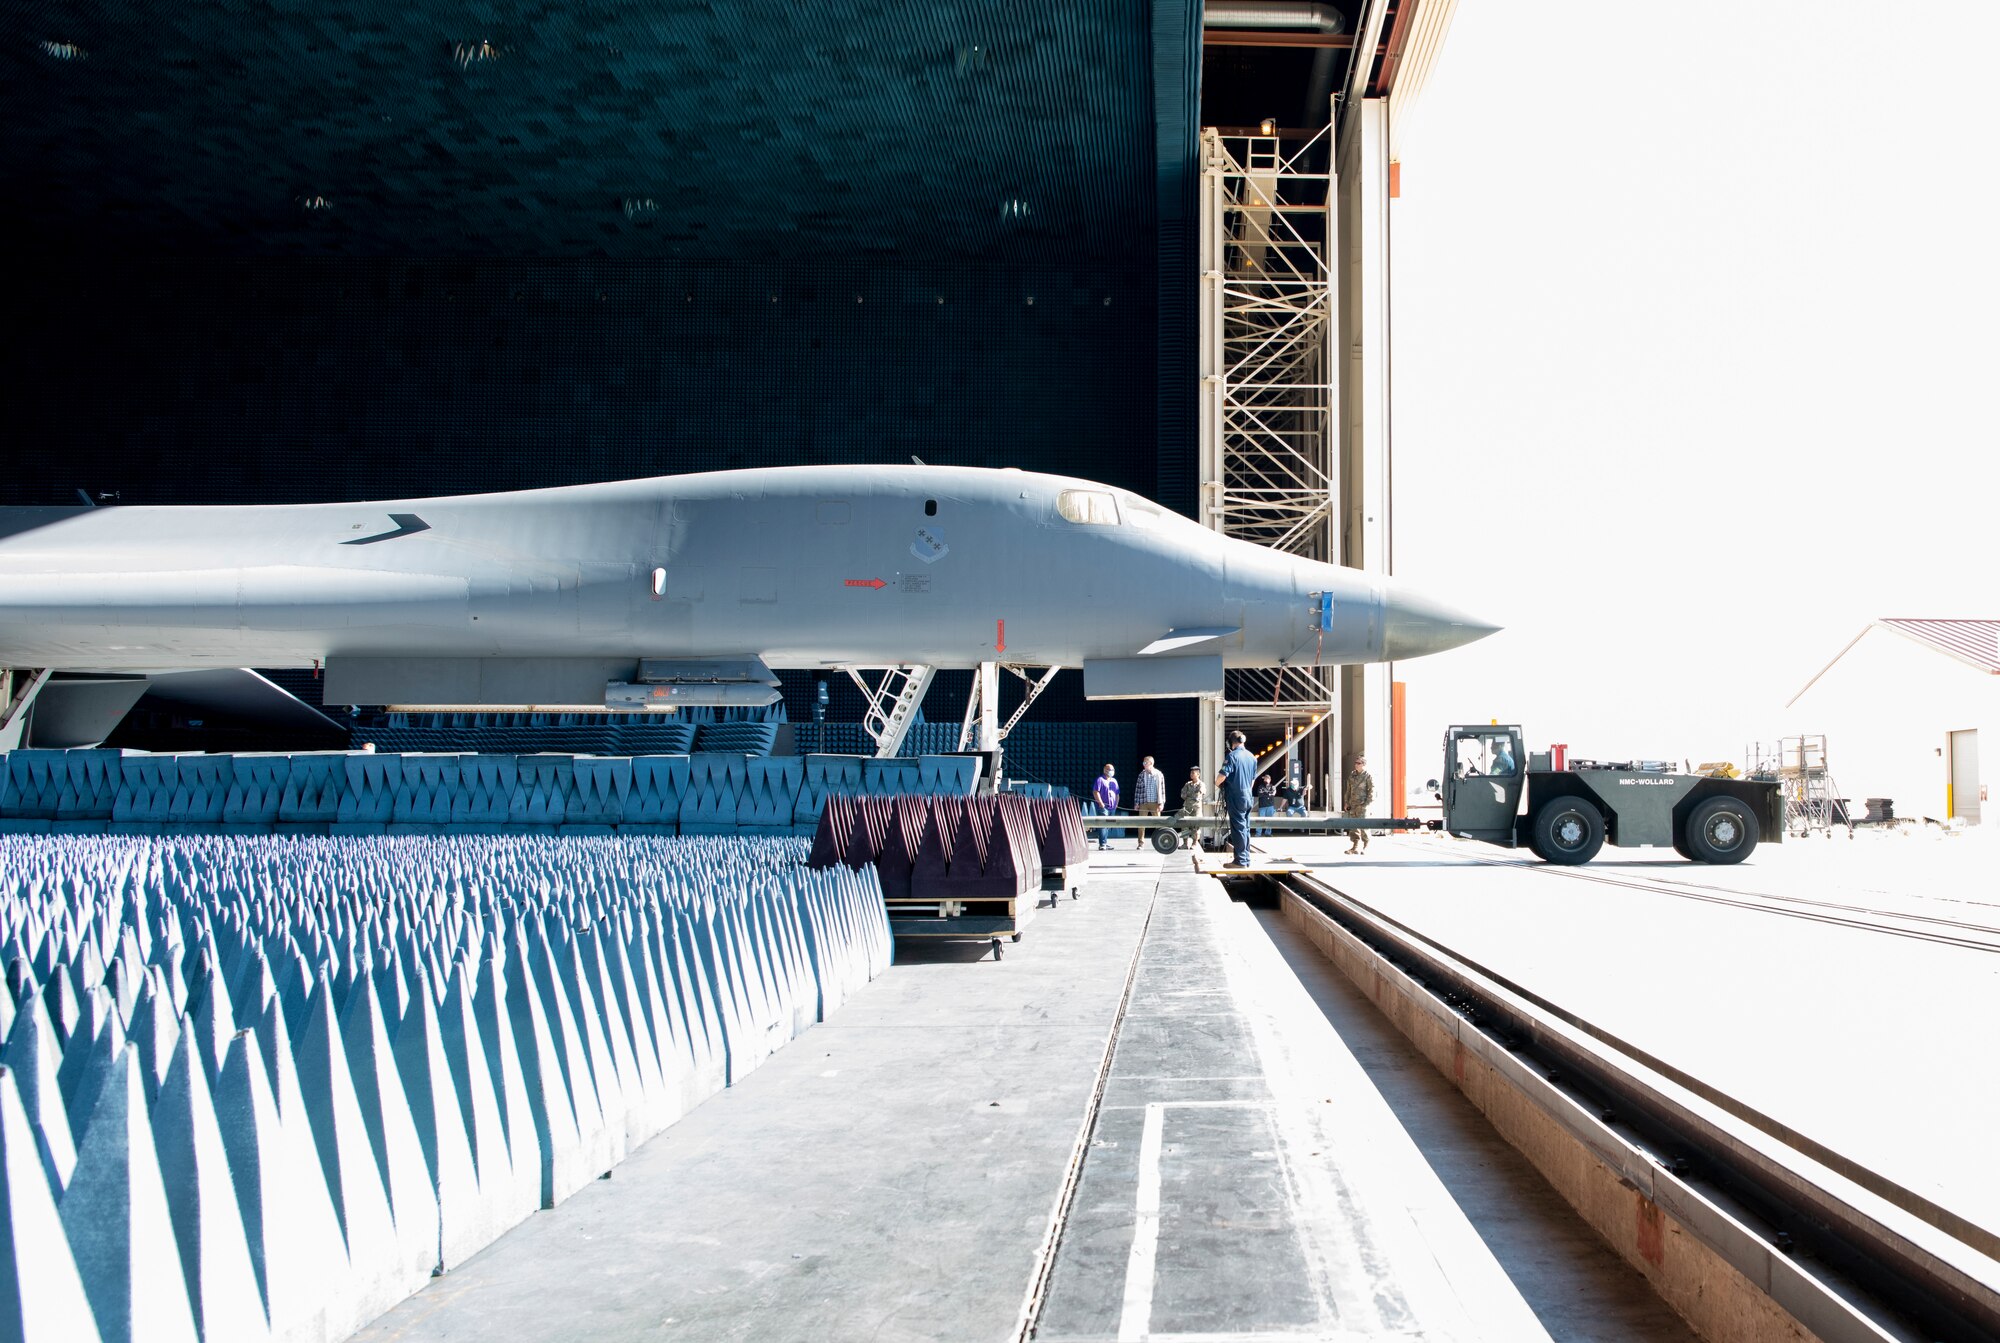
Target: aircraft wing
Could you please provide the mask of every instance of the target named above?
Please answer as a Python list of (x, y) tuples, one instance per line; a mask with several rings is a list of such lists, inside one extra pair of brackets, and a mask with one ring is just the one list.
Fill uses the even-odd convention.
[(271, 729), (290, 729), (307, 732), (346, 731), (345, 725), (303, 701), (259, 673), (247, 668), (218, 668), (152, 674), (148, 695), (189, 708), (252, 722)]

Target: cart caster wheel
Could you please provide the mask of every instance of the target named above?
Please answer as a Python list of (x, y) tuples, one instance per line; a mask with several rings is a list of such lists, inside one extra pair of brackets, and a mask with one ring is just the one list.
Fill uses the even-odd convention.
[(1002, 942), (997, 936), (992, 939), (992, 948), (995, 960), (998, 961), (1004, 959), (1004, 954)]
[(1023, 935), (1020, 931), (1010, 935), (1009, 941), (1017, 944), (1021, 942)]
[(1070, 897), (1073, 901), (1080, 898), (1080, 888), (1073, 887), (1070, 892)]

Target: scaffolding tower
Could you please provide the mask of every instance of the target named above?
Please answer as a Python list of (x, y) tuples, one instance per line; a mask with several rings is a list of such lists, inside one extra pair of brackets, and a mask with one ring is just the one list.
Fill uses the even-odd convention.
[[(1329, 125), (1308, 140), (1202, 131), (1201, 521), (1214, 530), (1288, 553), (1338, 564), (1336, 524), (1338, 430), (1332, 344), (1335, 320), (1333, 185)], [(1284, 668), (1227, 670), (1222, 698), (1204, 700), (1201, 726), (1203, 778), (1214, 778), (1223, 732), (1242, 728), (1263, 769), (1331, 723), (1338, 689), (1338, 668), (1309, 661)]]
[(1830, 835), (1837, 826), (1852, 833), (1852, 822), (1829, 767), (1825, 734), (1781, 738), (1774, 744), (1759, 743), (1752, 748), (1750, 777), (1773, 779), (1779, 783), (1784, 801), (1786, 833), (1804, 837), (1816, 832)]

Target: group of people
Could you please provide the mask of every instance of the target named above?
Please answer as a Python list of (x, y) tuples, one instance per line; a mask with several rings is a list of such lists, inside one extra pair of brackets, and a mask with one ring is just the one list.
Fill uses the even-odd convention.
[[(1284, 815), (1303, 816), (1307, 814), (1311, 787), (1310, 780), (1293, 781), (1289, 774), (1281, 779), (1272, 771), (1259, 776), (1253, 792), (1253, 799), (1258, 817), (1267, 817), (1278, 813), (1281, 806)], [(1259, 832), (1267, 835), (1271, 832), (1266, 829)]]
[[(1246, 867), (1250, 864), (1250, 812), (1254, 804), (1260, 816), (1274, 816), (1278, 802), (1283, 800), (1287, 815), (1306, 815), (1310, 800), (1310, 783), (1276, 782), (1273, 771), (1260, 777), (1242, 731), (1231, 731), (1227, 737), (1229, 751), (1215, 781), (1229, 821), (1229, 837), (1233, 861), (1227, 866)], [(1167, 782), (1151, 756), (1144, 757), (1134, 786), (1132, 812), (1138, 816), (1162, 816)], [(1343, 816), (1365, 817), (1373, 801), (1374, 783), (1363, 756), (1356, 756), (1343, 791)], [(1107, 763), (1093, 785), (1093, 800), (1100, 814), (1115, 815), (1120, 811), (1121, 791), (1114, 764)], [(1181, 789), (1178, 817), (1199, 818), (1207, 798), (1199, 766), (1193, 767)], [(1367, 829), (1350, 830), (1349, 854), (1365, 851), (1369, 840)], [(1109, 829), (1098, 829), (1098, 848), (1109, 849)], [(1146, 838), (1142, 831), (1135, 842), (1142, 848)]]
[[(1133, 814), (1139, 816), (1159, 816), (1163, 814), (1166, 784), (1163, 773), (1155, 767), (1154, 757), (1147, 756), (1142, 759), (1133, 794)], [(1093, 798), (1101, 814), (1117, 815), (1120, 805), (1120, 788), (1114, 764), (1107, 763), (1093, 785)], [(1190, 770), (1190, 779), (1182, 786), (1180, 816), (1189, 817), (1199, 816), (1202, 797), (1199, 766)], [(1098, 832), (1098, 848), (1108, 849), (1109, 831), (1101, 828)], [(1143, 847), (1146, 839), (1142, 831), (1137, 838), (1137, 846)]]

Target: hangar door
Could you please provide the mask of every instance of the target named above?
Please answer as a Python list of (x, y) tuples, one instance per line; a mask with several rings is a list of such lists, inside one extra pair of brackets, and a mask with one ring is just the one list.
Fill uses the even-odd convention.
[(1981, 818), (1980, 773), (1978, 762), (1978, 734), (1976, 730), (1951, 731), (1949, 739), (1950, 777), (1950, 814), (1962, 818), (1969, 824), (1978, 824)]

